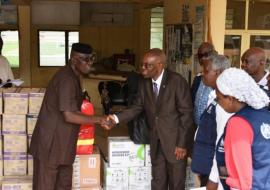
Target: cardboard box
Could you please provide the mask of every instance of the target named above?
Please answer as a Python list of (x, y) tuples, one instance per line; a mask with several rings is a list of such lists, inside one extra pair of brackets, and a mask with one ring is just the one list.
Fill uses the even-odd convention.
[(3, 160), (2, 147), (3, 147), (2, 144), (2, 136), (0, 136), (0, 179), (2, 179), (3, 173)]
[(12, 87), (10, 88), (0, 88), (0, 89), (2, 92), (3, 93), (14, 93), (19, 90), (21, 89), (16, 87)]
[(144, 166), (145, 160), (145, 145), (143, 144), (134, 144), (132, 141), (132, 146), (130, 148), (130, 155), (129, 159), (130, 163), (129, 166), (132, 167)]
[(3, 144), (4, 146), (3, 150), (4, 154), (15, 153), (22, 154), (20, 153), (26, 154), (27, 152), (27, 138), (26, 134), (6, 134), (4, 135), (3, 136)]
[(109, 137), (108, 141), (109, 145), (109, 166), (112, 167), (129, 167), (144, 166), (144, 153), (144, 145), (137, 145), (132, 142), (129, 138), (130, 137)]
[(0, 181), (2, 181), (3, 173), (3, 157), (1, 153), (0, 160)]
[(26, 175), (27, 173), (27, 155), (10, 154), (6, 155), (4, 153), (3, 161), (4, 159), (4, 176), (19, 176)]
[(2, 190), (32, 190), (32, 176), (15, 176), (9, 177), (5, 176), (3, 179), (2, 184)]
[(8, 135), (3, 135), (4, 152), (3, 156), (3, 160), (4, 166), (3, 165), (4, 174), (5, 176), (20, 175), (26, 175), (27, 171), (27, 154), (26, 156), (27, 149), (26, 145), (27, 141), (26, 139), (26, 135), (10, 134), (6, 134)]
[(109, 167), (109, 163), (104, 161), (104, 187), (103, 185), (104, 190), (128, 190), (128, 168), (126, 167)]
[[(29, 175), (33, 175), (33, 159), (32, 155), (28, 154), (27, 155), (27, 174)], [(28, 135), (28, 142), (27, 140), (28, 144), (28, 151), (30, 146), (32, 135)]]
[(4, 102), (4, 113), (7, 114), (27, 114), (28, 112), (28, 92), (26, 92), (20, 88), (12, 88), (9, 90), (4, 90), (3, 94)]
[(3, 114), (3, 127), (2, 125), (3, 134), (8, 133), (16, 133), (25, 134), (26, 132), (26, 116), (24, 115), (6, 114)]
[(28, 134), (30, 135), (27, 135), (27, 144), (28, 150), (30, 148), (31, 138), (32, 138), (32, 134)]
[(99, 186), (97, 186), (95, 187), (81, 188), (72, 188), (72, 190), (101, 190), (103, 189)]
[(29, 114), (26, 116), (27, 126), (27, 133), (28, 135), (33, 134), (34, 129), (37, 121), (38, 115), (34, 114)]
[(29, 175), (33, 175), (33, 159), (32, 155), (28, 154), (27, 157), (27, 174)]
[(84, 188), (100, 186), (100, 153), (97, 147), (95, 147), (94, 152), (93, 154), (89, 155), (77, 155), (75, 159), (75, 161), (73, 165), (73, 182), (72, 187), (77, 188)]
[(45, 93), (45, 88), (32, 88), (30, 93), (29, 91), (29, 113), (32, 114), (38, 114), (40, 110), (43, 100)]
[(150, 146), (151, 145), (147, 144), (145, 146), (145, 166), (151, 166), (151, 162), (150, 151)]
[(3, 112), (3, 98), (2, 89), (0, 89), (0, 114), (4, 113)]
[(3, 166), (4, 162), (3, 164), (3, 153), (1, 152), (3, 152), (2, 148), (3, 150), (2, 137), (1, 135), (0, 140), (0, 177), (2, 177), (4, 175), (3, 170), (4, 169)]
[(2, 127), (3, 117), (4, 116), (0, 115), (0, 129), (2, 132)]
[(130, 167), (129, 170), (129, 179), (128, 177), (129, 185), (129, 190), (151, 190), (151, 181), (152, 177), (151, 172), (151, 167)]
[(27, 135), (27, 143), (29, 149), (31, 141), (32, 135), (32, 134), (28, 134), (30, 135)]

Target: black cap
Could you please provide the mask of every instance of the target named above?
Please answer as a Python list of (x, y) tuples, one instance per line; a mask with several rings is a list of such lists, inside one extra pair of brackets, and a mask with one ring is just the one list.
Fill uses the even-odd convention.
[(73, 43), (72, 46), (72, 51), (75, 51), (79, 53), (87, 54), (91, 54), (93, 51), (92, 47), (90, 45), (82, 43)]

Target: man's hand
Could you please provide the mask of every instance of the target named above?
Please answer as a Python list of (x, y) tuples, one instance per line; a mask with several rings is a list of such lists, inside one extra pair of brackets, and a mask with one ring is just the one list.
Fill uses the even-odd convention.
[(176, 160), (180, 160), (184, 159), (187, 153), (187, 150), (183, 148), (177, 147), (175, 149)]
[(116, 124), (115, 120), (114, 122), (114, 117), (111, 115), (107, 116), (105, 116), (102, 118), (100, 123), (101, 127), (105, 129), (105, 130), (109, 130), (113, 128)]
[(218, 184), (213, 182), (210, 180), (208, 180), (206, 187), (207, 190), (217, 190), (218, 188)]
[(108, 115), (107, 117), (107, 121), (111, 121), (115, 126), (116, 124), (116, 123), (114, 115)]

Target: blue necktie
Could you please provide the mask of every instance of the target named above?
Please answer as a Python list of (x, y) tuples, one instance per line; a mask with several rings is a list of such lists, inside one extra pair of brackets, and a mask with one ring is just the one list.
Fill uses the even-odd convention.
[(153, 82), (153, 91), (155, 99), (156, 100), (157, 100), (158, 94), (158, 90), (157, 83)]

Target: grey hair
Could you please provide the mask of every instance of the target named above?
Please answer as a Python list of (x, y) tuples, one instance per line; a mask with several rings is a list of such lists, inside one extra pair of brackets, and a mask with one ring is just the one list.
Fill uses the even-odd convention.
[(223, 71), (228, 68), (230, 68), (231, 64), (229, 59), (226, 56), (217, 54), (212, 54), (211, 56), (210, 54), (209, 60), (212, 64), (212, 68), (215, 70), (219, 70)]

